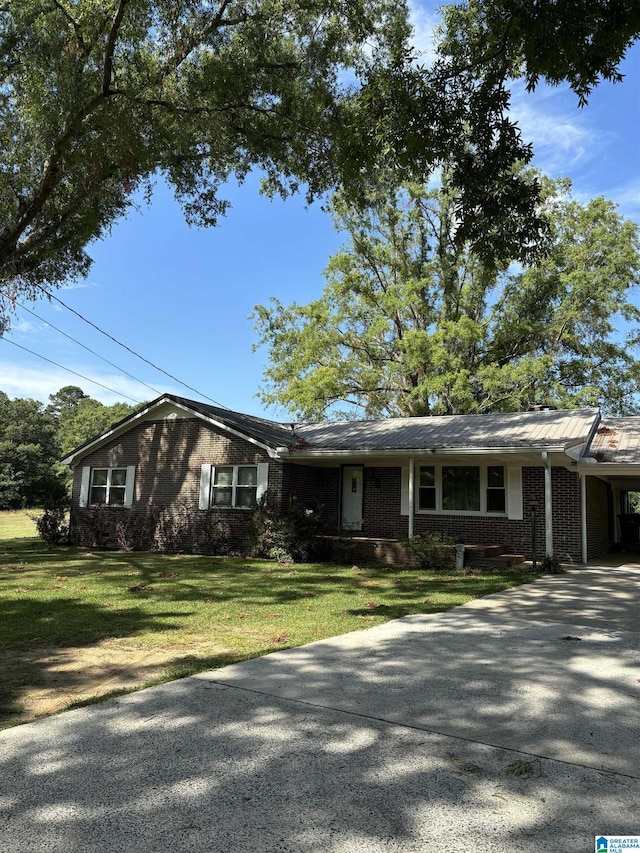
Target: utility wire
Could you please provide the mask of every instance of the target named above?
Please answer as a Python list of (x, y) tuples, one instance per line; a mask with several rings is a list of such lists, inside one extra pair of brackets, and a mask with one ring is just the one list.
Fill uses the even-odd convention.
[(120, 372), (131, 378), (140, 384), (152, 391), (155, 395), (159, 396), (161, 392), (144, 382), (104, 357), (89, 347), (85, 345), (50, 322), (41, 317), (22, 303), (17, 301), (17, 304), (25, 311), (52, 328), (67, 338), (102, 360)]
[(139, 405), (142, 401), (134, 399), (123, 393), (101, 383), (95, 380), (85, 376), (60, 364), (25, 347), (6, 337), (2, 337), (1, 340), (9, 343), (49, 363), (83, 379), (101, 387), (109, 391), (127, 399)]
[(42, 285), (36, 284), (37, 287), (50, 299), (54, 300), (109, 339), (166, 376), (188, 389), (218, 406), (228, 410), (228, 407), (216, 400), (201, 392), (169, 373), (108, 333), (74, 309), (69, 306), (56, 296), (51, 293)]

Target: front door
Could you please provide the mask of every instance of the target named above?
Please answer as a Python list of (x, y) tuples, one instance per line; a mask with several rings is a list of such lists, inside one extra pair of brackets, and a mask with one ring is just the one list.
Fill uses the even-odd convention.
[(341, 525), (344, 530), (362, 530), (363, 514), (363, 466), (359, 465), (343, 466), (342, 475)]

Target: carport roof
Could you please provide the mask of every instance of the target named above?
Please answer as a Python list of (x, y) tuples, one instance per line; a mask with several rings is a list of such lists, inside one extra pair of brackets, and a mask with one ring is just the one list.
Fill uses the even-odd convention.
[(590, 448), (589, 455), (599, 463), (610, 464), (629, 464), (640, 463), (640, 417), (622, 417), (618, 418), (604, 417), (601, 421), (594, 435)]

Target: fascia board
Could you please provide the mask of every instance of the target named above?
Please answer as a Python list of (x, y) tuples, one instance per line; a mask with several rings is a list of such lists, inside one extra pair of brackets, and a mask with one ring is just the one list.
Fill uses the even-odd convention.
[(278, 453), (281, 457), (285, 456), (292, 460), (321, 459), (357, 457), (405, 457), (434, 455), (449, 456), (461, 455), (459, 456), (528, 454), (539, 452), (559, 453), (564, 454), (564, 446), (541, 446), (509, 447), (453, 448), (449, 447), (402, 449), (332, 450), (324, 449), (299, 451), (295, 450), (290, 451), (286, 448), (277, 448)]
[(591, 458), (586, 458), (577, 464), (577, 471), (588, 475), (605, 477), (608, 475), (625, 475), (637, 477), (640, 476), (640, 463), (620, 463), (600, 462)]

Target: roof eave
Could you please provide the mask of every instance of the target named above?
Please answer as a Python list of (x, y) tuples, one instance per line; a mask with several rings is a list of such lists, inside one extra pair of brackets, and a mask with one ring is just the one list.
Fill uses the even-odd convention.
[(525, 445), (523, 446), (497, 447), (475, 447), (395, 448), (373, 449), (332, 449), (328, 448), (300, 450), (285, 448), (277, 448), (278, 455), (294, 459), (335, 458), (343, 458), (353, 456), (377, 457), (382, 456), (405, 456), (448, 455), (462, 455), (466, 456), (495, 454), (528, 454), (534, 452), (565, 453), (565, 445)]

